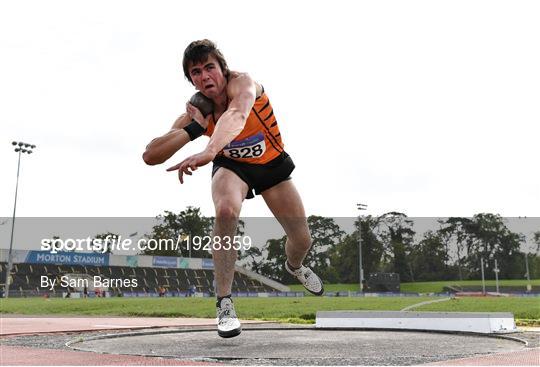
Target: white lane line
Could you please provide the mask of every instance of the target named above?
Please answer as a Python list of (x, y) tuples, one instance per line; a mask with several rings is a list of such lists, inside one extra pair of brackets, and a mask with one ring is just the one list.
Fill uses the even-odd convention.
[(445, 299), (440, 299), (436, 300), (426, 301), (406, 307), (399, 311), (407, 311), (414, 308), (429, 304), (434, 303), (446, 301), (453, 299), (451, 298), (443, 298)]

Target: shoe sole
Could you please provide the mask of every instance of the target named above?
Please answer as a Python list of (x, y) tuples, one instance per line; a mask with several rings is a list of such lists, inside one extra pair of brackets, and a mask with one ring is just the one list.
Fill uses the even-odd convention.
[[(305, 289), (312, 294), (316, 296), (320, 296), (324, 294), (324, 286), (322, 280), (315, 274), (319, 280), (322, 286), (320, 292), (314, 292), (310, 290), (306, 287), (304, 286)], [(294, 276), (295, 276), (289, 268), (286, 262), (284, 265), (285, 270), (290, 274)]]
[(316, 293), (306, 288), (305, 288), (307, 291), (316, 296), (322, 296), (324, 293), (324, 288), (319, 292)]
[(310, 290), (304, 286), (305, 289), (312, 294), (316, 296), (322, 296), (324, 293), (324, 286), (322, 281), (317, 275), (317, 279), (318, 277), (320, 284), (321, 282), (322, 287), (320, 292), (314, 292)]
[(241, 334), (242, 328), (241, 330), (241, 327), (239, 328), (228, 331), (222, 331), (218, 330), (218, 335), (223, 338), (230, 338), (235, 337)]

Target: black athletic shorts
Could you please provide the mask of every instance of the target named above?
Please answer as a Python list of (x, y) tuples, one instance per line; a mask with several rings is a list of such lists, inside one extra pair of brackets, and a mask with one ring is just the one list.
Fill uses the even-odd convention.
[(253, 189), (258, 196), (262, 192), (278, 184), (291, 178), (290, 175), (295, 167), (291, 158), (286, 152), (282, 152), (278, 157), (265, 164), (252, 164), (240, 162), (222, 156), (218, 156), (213, 160), (212, 178), (217, 171), (221, 167), (227, 168), (235, 173), (248, 185), (249, 189), (246, 198), (249, 199), (254, 198)]

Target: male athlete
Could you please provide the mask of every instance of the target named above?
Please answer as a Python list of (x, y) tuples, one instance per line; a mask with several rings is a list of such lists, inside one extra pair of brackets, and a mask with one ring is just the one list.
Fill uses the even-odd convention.
[[(204, 106), (195, 107), (194, 97), (186, 105), (186, 112), (177, 119), (168, 133), (151, 141), (143, 155), (144, 161), (150, 165), (161, 164), (186, 144), (204, 134), (211, 138), (202, 152), (187, 158), (177, 165), (170, 167), (168, 171), (178, 170), (179, 180), (183, 184), (184, 174), (191, 175), (197, 168), (213, 162), (211, 191), (216, 215), (213, 236), (234, 237), (243, 200), (253, 198), (255, 194), (261, 195), (270, 209), (282, 226), (287, 236), (285, 248), (287, 259), (284, 268), (299, 280), (307, 290), (316, 295), (322, 295), (324, 291), (322, 281), (310, 268), (301, 265), (311, 246), (311, 239), (302, 202), (290, 176), (295, 167), (293, 161), (284, 150), (284, 145), (271, 104), (261, 85), (252, 80), (248, 74), (230, 71), (222, 54), (213, 42), (206, 39), (192, 42), (184, 51), (183, 68), (185, 76), (203, 96), (211, 106), (204, 117), (202, 111)], [(214, 248), (212, 252), (215, 271), (218, 325), (218, 335), (222, 337), (233, 337), (241, 333), (241, 325), (236, 315), (231, 297), (231, 291), (237, 256), (236, 250), (230, 249)]]

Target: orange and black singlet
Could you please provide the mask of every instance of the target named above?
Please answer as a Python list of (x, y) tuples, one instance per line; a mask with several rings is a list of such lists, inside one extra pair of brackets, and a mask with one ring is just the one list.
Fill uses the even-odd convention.
[[(220, 155), (239, 162), (254, 164), (264, 164), (269, 162), (279, 156), (284, 150), (284, 146), (278, 126), (277, 121), (268, 97), (263, 88), (261, 96), (257, 97), (245, 124), (244, 128), (236, 138), (226, 146), (223, 149), (218, 155)], [(209, 123), (207, 130), (204, 134), (210, 136), (214, 133), (215, 123), (213, 117)]]

